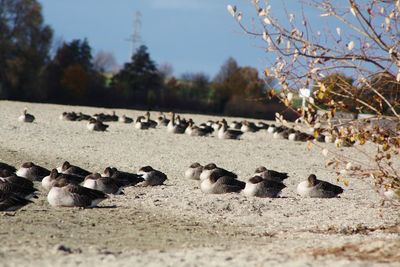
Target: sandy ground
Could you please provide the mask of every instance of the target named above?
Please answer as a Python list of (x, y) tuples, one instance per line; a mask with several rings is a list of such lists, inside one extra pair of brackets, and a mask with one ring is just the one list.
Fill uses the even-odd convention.
[[(242, 140), (219, 140), (214, 137), (193, 137), (169, 134), (163, 128), (143, 131), (135, 129), (132, 124), (110, 123), (109, 131), (102, 133), (86, 131), (86, 122), (65, 122), (58, 119), (62, 111), (80, 111), (91, 114), (98, 112), (112, 112), (107, 109), (0, 101), (0, 160), (18, 166), (28, 160), (49, 168), (57, 167), (65, 160), (93, 171), (101, 171), (110, 164), (126, 171), (135, 171), (143, 165), (150, 165), (165, 172), (169, 176), (166, 185), (152, 188), (127, 188), (124, 196), (113, 197), (101, 203), (98, 209), (56, 209), (49, 206), (44, 191), (35, 203), (24, 208), (14, 214), (0, 214), (0, 266), (148, 266), (321, 266), (400, 266), (400, 212), (398, 207), (380, 205), (380, 199), (372, 189), (372, 181), (350, 178), (350, 184), (339, 199), (303, 199), (296, 196), (295, 187), (311, 173), (316, 173), (318, 177), (336, 183), (336, 177), (333, 171), (325, 168), (325, 158), (316, 149), (308, 151), (305, 143), (300, 143), (274, 139), (265, 132), (244, 135)], [(281, 198), (275, 199), (248, 198), (240, 194), (206, 195), (200, 191), (197, 182), (184, 179), (183, 174), (187, 167), (195, 161), (205, 164), (211, 162), (236, 172), (242, 180), (247, 179), (260, 164), (281, 171), (287, 171), (290, 175)], [(37, 118), (34, 124), (21, 123), (16, 120), (25, 105)], [(341, 153), (353, 158), (361, 157), (355, 148), (343, 148)], [(116, 110), (118, 115), (135, 116), (144, 112), (128, 110)], [(196, 122), (204, 122), (211, 117), (192, 115)], [(60, 246), (66, 246), (66, 252)]]

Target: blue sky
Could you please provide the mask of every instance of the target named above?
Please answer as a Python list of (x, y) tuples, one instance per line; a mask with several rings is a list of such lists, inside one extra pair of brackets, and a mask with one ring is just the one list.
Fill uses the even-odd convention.
[[(246, 17), (254, 16), (255, 12), (249, 0), (39, 0), (43, 7), (45, 22), (54, 29), (56, 40), (61, 38), (66, 41), (78, 38), (87, 38), (94, 51), (104, 50), (113, 53), (120, 65), (129, 60), (132, 45), (127, 41), (133, 30), (133, 16), (136, 11), (140, 11), (142, 15), (142, 23), (141, 34), (143, 42), (149, 49), (151, 56), (157, 64), (169, 63), (173, 66), (175, 76), (187, 72), (204, 72), (212, 78), (226, 59), (232, 55), (241, 65), (253, 66), (261, 70), (269, 64), (266, 60), (267, 56), (262, 47), (262, 43), (244, 34), (226, 9), (227, 4), (235, 4), (244, 12)], [(284, 15), (282, 8), (277, 10), (277, 17)], [(295, 8), (299, 4), (293, 4)]]

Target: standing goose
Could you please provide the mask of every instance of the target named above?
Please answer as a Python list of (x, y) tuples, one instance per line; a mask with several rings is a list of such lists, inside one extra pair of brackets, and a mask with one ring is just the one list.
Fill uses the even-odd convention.
[(126, 123), (132, 123), (133, 121), (133, 119), (129, 117), (128, 117), (124, 114), (120, 117), (119, 118), (119, 122)]
[(246, 184), (245, 188), (242, 192), (247, 196), (266, 197), (273, 198), (277, 197), (286, 186), (283, 183), (270, 180), (262, 178), (261, 176), (255, 176), (251, 178), (250, 178)]
[(15, 172), (16, 170), (16, 168), (15, 167), (10, 165), (6, 163), (0, 162), (0, 170), (7, 170), (11, 172)]
[(41, 181), (44, 177), (49, 175), (50, 171), (47, 169), (43, 167), (33, 164), (35, 163), (29, 162), (24, 162), (21, 167), (16, 173), (17, 176), (23, 177), (32, 181)]
[(139, 175), (132, 173), (131, 173), (120, 171), (116, 168), (107, 167), (104, 171), (104, 177), (109, 177), (116, 180), (120, 183), (121, 183), (125, 186), (134, 186), (139, 183), (144, 181), (143, 177)]
[(32, 115), (28, 113), (27, 112), (27, 108), (24, 108), (22, 115), (18, 117), (18, 121), (22, 122), (26, 122), (31, 123), (35, 120), (35, 117)]
[(200, 176), (203, 170), (203, 166), (197, 162), (191, 164), (189, 168), (185, 171), (185, 178), (188, 179), (196, 180), (200, 180)]
[(0, 191), (0, 211), (15, 211), (23, 207), (28, 204), (33, 203), (33, 202), (17, 195), (18, 194), (10, 193), (6, 193), (2, 191)]
[(243, 133), (242, 131), (228, 129), (226, 121), (224, 121), (220, 123), (220, 127), (221, 126), (218, 131), (218, 138), (221, 139), (239, 139)]
[(167, 176), (163, 173), (160, 171), (154, 169), (150, 166), (146, 166), (140, 168), (137, 174), (142, 176), (144, 180), (145, 181), (141, 184), (144, 186), (152, 186), (161, 185), (167, 180)]
[(259, 176), (263, 178), (264, 179), (272, 181), (281, 182), (289, 177), (287, 173), (275, 171), (273, 170), (269, 170), (265, 167), (263, 166), (259, 166), (261, 167), (256, 168), (254, 176)]
[(304, 197), (319, 198), (332, 198), (337, 196), (342, 193), (343, 193), (343, 189), (340, 186), (334, 185), (328, 182), (324, 181), (318, 180), (314, 174), (311, 174), (306, 181), (301, 182), (297, 187), (297, 192), (300, 196)]
[(71, 184), (69, 183), (76, 184), (80, 184), (85, 179), (81, 176), (79, 176), (71, 174), (59, 173), (56, 169), (52, 169), (51, 173), (47, 176), (42, 179), (41, 183), (43, 188), (48, 191), (53, 187), (55, 183), (59, 182), (60, 180), (64, 180), (63, 182), (66, 184)]
[(60, 172), (65, 174), (78, 175), (76, 176), (86, 177), (86, 176), (91, 174), (91, 172), (74, 165), (72, 165), (67, 161), (66, 161), (62, 164)]
[(51, 189), (48, 194), (47, 199), (50, 205), (54, 207), (94, 207), (98, 205), (102, 201), (108, 197), (105, 193), (78, 185), (71, 184), (67, 184), (62, 180), (56, 182)]
[(217, 166), (215, 163), (210, 163), (204, 166), (199, 178), (202, 180), (208, 179), (212, 173), (216, 173), (220, 176), (228, 176), (233, 178), (237, 178), (237, 175), (234, 173), (222, 168), (218, 167)]
[(113, 179), (110, 177), (103, 177), (98, 173), (94, 173), (85, 177), (85, 182), (84, 180), (83, 186), (87, 188), (98, 190), (107, 194), (114, 194), (116, 195), (123, 194), (123, 190), (124, 184), (115, 179)]
[(184, 133), (186, 128), (179, 124), (175, 124), (175, 113), (172, 113), (171, 118), (167, 126), (167, 132), (177, 134), (182, 134)]
[(102, 121), (98, 120), (94, 118), (90, 118), (88, 123), (87, 125), (87, 129), (91, 131), (106, 131), (106, 130), (109, 126), (110, 125), (103, 124)]
[(200, 188), (202, 192), (209, 194), (221, 194), (235, 192), (239, 192), (245, 188), (246, 183), (229, 176), (220, 176), (219, 173), (215, 172), (210, 175), (210, 177), (202, 181), (201, 180)]

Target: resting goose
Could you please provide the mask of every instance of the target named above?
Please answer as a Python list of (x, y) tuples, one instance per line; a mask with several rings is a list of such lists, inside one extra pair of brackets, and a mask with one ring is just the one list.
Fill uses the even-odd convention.
[(166, 126), (167, 126), (170, 121), (170, 120), (166, 118), (165, 114), (162, 113), (164, 112), (160, 112), (160, 114), (157, 120), (159, 125)]
[(67, 184), (61, 180), (54, 184), (48, 194), (47, 199), (50, 205), (54, 207), (93, 207), (97, 206), (100, 202), (104, 200), (109, 197), (105, 193), (78, 185), (71, 184)]
[(120, 117), (119, 118), (119, 122), (126, 123), (132, 123), (133, 121), (133, 119), (129, 117), (128, 117), (124, 114)]
[(90, 118), (88, 123), (87, 124), (87, 129), (91, 131), (106, 131), (106, 130), (109, 126), (110, 125), (103, 124), (103, 122), (94, 118)]
[(35, 163), (29, 162), (24, 162), (21, 167), (16, 173), (16, 175), (30, 180), (33, 181), (41, 181), (44, 177), (49, 175), (50, 173), (51, 172), (47, 169), (43, 167), (33, 164)]
[(150, 166), (146, 166), (140, 168), (137, 174), (143, 177), (144, 181), (142, 184), (144, 186), (154, 186), (161, 185), (167, 180), (167, 176), (163, 173), (160, 171), (154, 169)]
[(16, 168), (15, 167), (3, 162), (0, 162), (0, 170), (7, 170), (11, 172), (15, 172), (16, 170)]
[(60, 182), (58, 181), (63, 180), (63, 183), (68, 184), (72, 183), (73, 184), (79, 184), (83, 182), (84, 178), (81, 176), (74, 175), (70, 174), (60, 173), (56, 169), (52, 169), (51, 173), (47, 176), (42, 179), (41, 183), (43, 188), (48, 191), (53, 187), (55, 183)]
[(15, 211), (23, 207), (28, 204), (33, 203), (33, 202), (17, 195), (18, 194), (10, 193), (6, 193), (2, 191), (0, 191), (0, 211)]
[(263, 166), (259, 166), (261, 167), (256, 168), (254, 176), (259, 176), (263, 178), (264, 179), (272, 181), (281, 182), (289, 177), (287, 173), (283, 172), (273, 171), (275, 170), (269, 170), (265, 167)]
[(206, 179), (200, 182), (200, 188), (203, 193), (212, 194), (221, 194), (235, 192), (239, 192), (245, 188), (246, 183), (229, 176), (221, 176), (216, 172), (214, 172)]
[(98, 190), (107, 194), (113, 194), (118, 195), (123, 193), (124, 184), (115, 179), (114, 179), (110, 177), (103, 177), (98, 173), (94, 173), (87, 176), (86, 176), (84, 181), (83, 186), (87, 188)]
[(318, 180), (314, 174), (311, 174), (306, 181), (301, 182), (297, 187), (297, 192), (300, 196), (304, 197), (319, 198), (332, 198), (337, 196), (342, 193), (343, 193), (343, 189), (340, 186), (334, 185), (328, 182), (324, 181)]
[(217, 166), (215, 163), (210, 163), (204, 166), (199, 178), (202, 180), (208, 179), (212, 173), (216, 173), (220, 176), (228, 176), (233, 178), (237, 178), (237, 175), (234, 173), (222, 168), (218, 167)]
[(227, 129), (227, 123), (225, 122), (221, 122), (220, 126), (221, 126), (218, 131), (218, 138), (221, 139), (239, 139), (243, 133), (242, 131), (234, 130)]
[(200, 176), (203, 170), (203, 166), (197, 162), (191, 164), (187, 170), (185, 172), (185, 178), (188, 179), (196, 180), (200, 180)]
[(35, 120), (35, 117), (31, 114), (27, 113), (27, 108), (24, 108), (22, 115), (18, 117), (18, 121), (22, 122), (26, 122), (31, 123)]
[(255, 176), (251, 178), (250, 178), (246, 184), (246, 185), (243, 191), (244, 195), (248, 196), (265, 197), (273, 198), (277, 197), (286, 186), (283, 183), (262, 178), (261, 176)]
[(175, 113), (172, 113), (171, 118), (167, 126), (167, 132), (177, 134), (182, 134), (184, 133), (186, 128), (179, 124), (176, 124), (175, 121)]
[(145, 118), (146, 118), (145, 122), (147, 122), (149, 124), (149, 128), (157, 128), (155, 127), (159, 124), (155, 121), (150, 119), (150, 113), (148, 110), (145, 114)]
[(144, 121), (145, 117), (143, 116), (138, 116), (135, 121), (135, 124), (134, 125), (136, 129), (138, 129), (145, 130), (150, 128), (150, 124), (148, 122)]
[(144, 181), (143, 177), (139, 175), (132, 173), (131, 173), (120, 171), (116, 168), (112, 167), (107, 167), (104, 171), (104, 175), (102, 176), (109, 177), (116, 180), (120, 183), (121, 183), (125, 186), (133, 186), (139, 183)]
[(240, 129), (243, 132), (256, 132), (260, 129), (252, 122), (250, 122), (246, 120), (245, 119), (242, 123), (242, 125)]
[(73, 165), (72, 165), (67, 161), (65, 161), (62, 165), (59, 172), (66, 174), (77, 175), (77, 176), (86, 177), (86, 176), (91, 174), (91, 172), (77, 166)]
[(18, 184), (8, 180), (7, 178), (0, 178), (0, 191), (6, 194), (14, 194), (22, 198), (24, 198), (28, 200), (32, 198), (37, 198), (36, 193), (38, 190), (32, 186), (27, 185), (23, 184)]

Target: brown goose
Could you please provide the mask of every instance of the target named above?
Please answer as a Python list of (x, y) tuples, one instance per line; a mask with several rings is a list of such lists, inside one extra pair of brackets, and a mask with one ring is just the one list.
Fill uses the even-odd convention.
[(37, 198), (36, 193), (38, 190), (32, 186), (28, 186), (24, 184), (17, 184), (10, 181), (6, 178), (0, 178), (0, 191), (6, 194), (14, 194), (22, 198), (28, 199), (28, 200), (32, 198)]
[(245, 188), (243, 191), (244, 195), (248, 196), (265, 197), (275, 198), (276, 197), (280, 194), (282, 189), (286, 187), (283, 183), (269, 180), (263, 178), (259, 176), (255, 176), (251, 178), (250, 178), (246, 184)]
[(43, 167), (33, 164), (35, 163), (29, 162), (24, 162), (21, 167), (16, 173), (16, 175), (34, 181), (41, 181), (44, 177), (49, 175), (50, 171), (47, 169)]
[(79, 176), (86, 177), (86, 176), (91, 174), (92, 173), (84, 169), (74, 165), (72, 165), (67, 161), (65, 161), (62, 165), (60, 171), (62, 173), (75, 175)]
[(146, 166), (140, 168), (137, 174), (142, 176), (144, 180), (145, 181), (141, 184), (144, 186), (154, 186), (161, 185), (167, 180), (167, 176), (163, 173), (160, 171), (154, 169), (150, 166)]
[(342, 193), (343, 193), (343, 188), (325, 181), (318, 180), (314, 174), (311, 174), (306, 181), (301, 182), (297, 187), (297, 192), (300, 196), (304, 197), (319, 198), (332, 198), (337, 196)]
[(200, 176), (203, 170), (203, 166), (197, 162), (196, 162), (192, 164), (191, 164), (189, 168), (185, 171), (185, 178), (195, 180), (200, 180)]
[(35, 120), (35, 117), (31, 114), (27, 113), (27, 108), (24, 108), (23, 113), (22, 115), (18, 117), (18, 121), (22, 122), (26, 122), (31, 123)]
[(145, 180), (139, 175), (132, 173), (131, 173), (120, 171), (116, 168), (107, 167), (104, 171), (104, 175), (103, 176), (112, 178), (123, 184), (125, 186), (133, 186)]
[(171, 118), (167, 126), (167, 132), (177, 134), (182, 134), (184, 133), (186, 128), (180, 124), (176, 124), (175, 121), (175, 113), (172, 113)]
[(74, 175), (70, 174), (60, 173), (56, 169), (52, 169), (52, 170), (49, 176), (44, 177), (41, 182), (43, 188), (48, 191), (53, 187), (55, 183), (59, 182), (60, 180), (64, 180), (64, 183), (67, 184), (71, 183), (74, 184), (80, 184), (85, 179), (81, 176)]
[(97, 206), (100, 202), (104, 200), (109, 197), (105, 193), (78, 185), (70, 184), (66, 184), (64, 180), (60, 180), (52, 187), (48, 194), (47, 199), (50, 205), (54, 207), (93, 207)]
[(242, 131), (228, 129), (226, 121), (220, 123), (220, 127), (218, 131), (218, 135), (217, 135), (219, 139), (239, 139), (243, 133)]
[(124, 184), (115, 179), (113, 179), (109, 177), (103, 177), (98, 173), (94, 173), (85, 177), (85, 182), (84, 180), (83, 186), (87, 188), (98, 190), (107, 194), (114, 194), (116, 195), (123, 194), (123, 190)]
[(98, 120), (97, 120), (94, 118), (90, 118), (88, 123), (87, 124), (87, 129), (91, 131), (106, 131), (109, 126), (110, 125), (103, 124), (102, 121)]
[(275, 170), (269, 170), (265, 167), (263, 166), (259, 166), (261, 167), (256, 168), (255, 172), (255, 176), (259, 176), (265, 179), (272, 181), (281, 182), (289, 177), (287, 173), (283, 172), (273, 171)]
[(220, 176), (227, 176), (235, 178), (237, 178), (237, 175), (234, 173), (222, 168), (218, 167), (217, 166), (215, 163), (210, 163), (204, 166), (199, 178), (202, 180), (208, 179), (212, 173), (216, 173)]
[(15, 172), (16, 170), (16, 168), (15, 167), (3, 162), (0, 162), (0, 170), (7, 170), (11, 172)]
[(245, 188), (246, 183), (245, 183), (234, 178), (229, 176), (221, 176), (216, 172), (215, 172), (210, 175), (210, 177), (202, 181), (201, 180), (200, 188), (202, 192), (209, 194), (221, 194), (235, 192), (239, 192)]
[(6, 193), (2, 191), (0, 191), (0, 211), (15, 211), (33, 202), (31, 201), (21, 197), (16, 194), (12, 193)]

